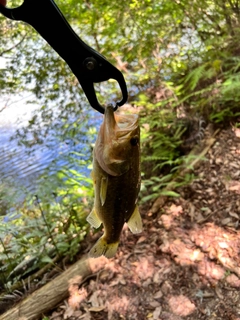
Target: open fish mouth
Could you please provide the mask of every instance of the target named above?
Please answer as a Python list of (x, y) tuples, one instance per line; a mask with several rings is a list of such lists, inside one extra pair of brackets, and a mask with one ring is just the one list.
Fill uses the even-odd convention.
[(126, 115), (115, 113), (113, 108), (111, 105), (106, 107), (105, 112), (103, 124), (102, 124), (94, 150), (95, 157), (102, 169), (109, 174), (113, 176), (119, 176), (127, 172), (130, 168), (131, 163), (132, 159), (132, 155), (135, 151), (134, 152), (133, 148), (139, 148), (139, 136), (140, 132), (138, 121), (138, 115), (134, 114), (130, 114)]
[(134, 114), (130, 114), (126, 115), (114, 113), (114, 108), (110, 105), (106, 107), (105, 112), (104, 122), (103, 125), (105, 133), (105, 138), (109, 137), (109, 136), (113, 137), (114, 136), (118, 139), (122, 137), (126, 137), (130, 136), (132, 132), (138, 128), (138, 115)]

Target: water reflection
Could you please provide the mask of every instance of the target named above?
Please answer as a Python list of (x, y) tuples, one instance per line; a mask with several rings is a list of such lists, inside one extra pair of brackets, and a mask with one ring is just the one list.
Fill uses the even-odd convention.
[[(49, 168), (49, 174), (53, 174), (58, 171), (61, 167), (66, 166), (77, 169), (77, 162), (73, 161), (69, 162), (68, 155), (75, 152), (84, 153), (84, 157), (90, 157), (89, 150), (87, 151), (86, 145), (93, 142), (95, 138), (93, 135), (89, 136), (84, 134), (84, 128), (81, 128), (81, 137), (79, 134), (79, 139), (73, 139), (69, 138), (66, 140), (61, 140), (61, 132), (52, 132), (45, 139), (41, 145), (36, 144), (29, 149), (23, 145), (18, 145), (17, 141), (10, 139), (17, 129), (19, 129), (26, 125), (31, 118), (33, 112), (37, 109), (36, 105), (23, 104), (15, 104), (3, 110), (0, 114), (0, 174), (1, 184), (12, 186), (27, 192), (34, 192), (37, 186), (37, 179), (45, 169)], [(90, 114), (88, 126), (95, 126), (99, 127), (102, 117), (100, 114), (89, 108), (86, 110)], [(81, 168), (85, 174), (89, 174), (88, 168)], [(85, 133), (87, 133), (87, 128), (85, 128)], [(56, 124), (56, 131), (58, 126)]]

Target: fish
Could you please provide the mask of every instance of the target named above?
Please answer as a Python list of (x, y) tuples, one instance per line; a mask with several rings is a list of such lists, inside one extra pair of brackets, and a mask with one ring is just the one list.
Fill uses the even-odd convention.
[(140, 135), (139, 118), (137, 114), (122, 114), (114, 111), (113, 106), (109, 105), (105, 109), (104, 119), (99, 131), (93, 152), (93, 165), (92, 176), (94, 187), (94, 206), (87, 218), (88, 223), (94, 228), (98, 228), (103, 224), (104, 230), (103, 234), (89, 252), (90, 257), (98, 257), (102, 255), (108, 258), (112, 258), (116, 253), (119, 243), (122, 230), (125, 223), (126, 222), (132, 233), (136, 234), (142, 232), (142, 222), (137, 203), (141, 184), (140, 163)]

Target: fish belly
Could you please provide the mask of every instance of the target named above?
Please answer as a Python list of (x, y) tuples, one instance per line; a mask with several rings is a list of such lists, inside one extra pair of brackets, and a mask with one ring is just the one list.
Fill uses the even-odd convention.
[(94, 227), (99, 227), (103, 222), (104, 230), (104, 234), (90, 251), (90, 256), (95, 257), (103, 255), (109, 258), (115, 255), (124, 223), (127, 222), (131, 231), (135, 233), (141, 232), (142, 226), (141, 218), (136, 203), (140, 185), (140, 181), (139, 174), (135, 167), (135, 170), (131, 170), (120, 176), (113, 176), (109, 175), (101, 168), (96, 159), (94, 159), (93, 168), (93, 177), (95, 192), (94, 208), (86, 220)]

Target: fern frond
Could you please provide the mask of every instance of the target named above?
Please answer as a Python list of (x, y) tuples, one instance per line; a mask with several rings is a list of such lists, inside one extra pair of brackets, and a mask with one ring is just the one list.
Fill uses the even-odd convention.
[(209, 63), (207, 62), (194, 69), (190, 72), (189, 73), (184, 80), (184, 83), (188, 90), (193, 91), (196, 87), (199, 82), (203, 77), (206, 70), (209, 65)]

